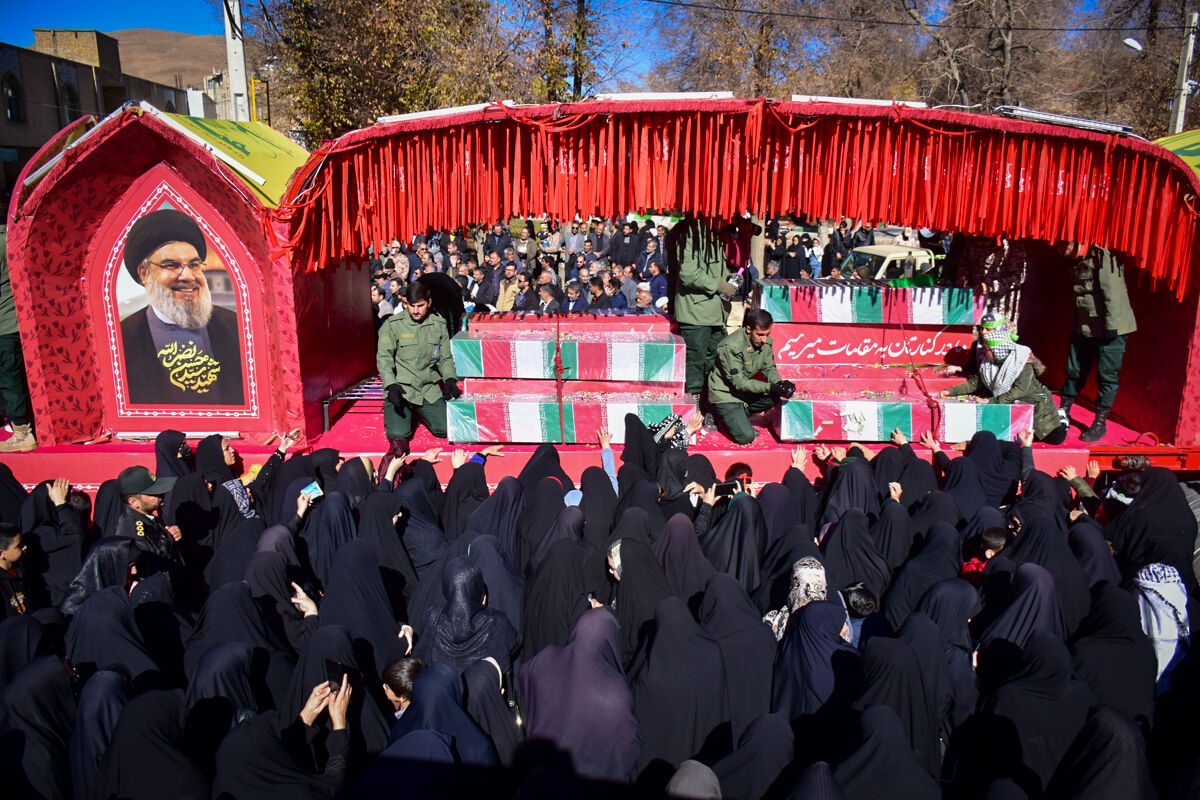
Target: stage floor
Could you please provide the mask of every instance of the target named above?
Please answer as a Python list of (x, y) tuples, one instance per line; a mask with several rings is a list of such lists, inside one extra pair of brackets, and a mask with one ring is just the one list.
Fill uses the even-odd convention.
[[(74, 485), (91, 492), (103, 481), (116, 476), (125, 467), (138, 464), (154, 467), (153, 441), (113, 441), (99, 444), (42, 447), (31, 453), (0, 456), (23, 484), (30, 486), (48, 478), (66, 477)], [(1090, 457), (1100, 459), (1102, 468), (1110, 467), (1113, 456), (1137, 453), (1151, 455), (1156, 463), (1166, 467), (1197, 469), (1188, 459), (1200, 459), (1200, 453), (1153, 445), (1152, 436), (1138, 442), (1139, 432), (1110, 420), (1106, 439), (1090, 445), (1080, 442), (1078, 437), (1091, 421), (1093, 412), (1076, 405), (1074, 424), (1065, 444), (1055, 447), (1035, 444), (1035, 462), (1039, 468), (1052, 474), (1069, 463), (1082, 473)], [(791, 463), (791, 452), (796, 445), (780, 442), (760, 423), (758, 439), (748, 446), (735, 445), (719, 431), (708, 434), (691, 450), (708, 455), (719, 475), (733, 462), (744, 461), (751, 465), (757, 482), (777, 481)], [(377, 459), (388, 446), (382, 431), (382, 415), (353, 407), (334, 419), (331, 430), (307, 443), (305, 450), (331, 446), (345, 455), (366, 455)], [(487, 478), (493, 485), (505, 476), (517, 474), (536, 448), (534, 444), (506, 445), (505, 457), (489, 459)], [(558, 445), (563, 468), (576, 480), (587, 466), (600, 466), (599, 444)], [(421, 427), (412, 444), (414, 452), (443, 448), (443, 461), (435, 467), (444, 483), (452, 472), (448, 454), (457, 446), (436, 438)], [(273, 450), (257, 442), (237, 441), (235, 445), (247, 465), (263, 462)], [(809, 460), (805, 471), (815, 478), (817, 471)], [(929, 451), (916, 445), (917, 454), (928, 457)], [(466, 446), (467, 451), (477, 450), (480, 446)], [(869, 444), (876, 451), (883, 445)], [(613, 445), (619, 456), (621, 445)], [(811, 452), (812, 443), (803, 445)]]

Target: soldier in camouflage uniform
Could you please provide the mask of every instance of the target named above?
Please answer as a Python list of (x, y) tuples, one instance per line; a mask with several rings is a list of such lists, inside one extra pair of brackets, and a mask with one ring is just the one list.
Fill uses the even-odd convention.
[(440, 438), (447, 436), (446, 400), (463, 396), (458, 384), (445, 320), (432, 311), (430, 290), (426, 284), (414, 280), (407, 288), (405, 295), (407, 312), (398, 311), (384, 323), (379, 332), (377, 348), (377, 367), (386, 391), (384, 410), (385, 431), (389, 440), (409, 439), (415, 430), (415, 417), (419, 416), (431, 433)]

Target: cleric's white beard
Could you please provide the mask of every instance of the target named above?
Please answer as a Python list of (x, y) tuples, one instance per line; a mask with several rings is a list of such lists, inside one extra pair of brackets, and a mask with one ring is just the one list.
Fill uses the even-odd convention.
[(207, 282), (199, 282), (199, 296), (195, 302), (182, 302), (175, 299), (170, 288), (165, 287), (151, 275), (146, 285), (149, 304), (160, 316), (175, 325), (188, 330), (200, 330), (207, 326), (211, 318), (213, 310), (213, 303)]

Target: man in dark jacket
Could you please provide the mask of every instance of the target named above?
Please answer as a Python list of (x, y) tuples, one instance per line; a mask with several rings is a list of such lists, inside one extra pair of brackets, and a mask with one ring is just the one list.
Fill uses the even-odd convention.
[(484, 256), (486, 257), (489, 253), (496, 252), (503, 255), (506, 249), (512, 248), (513, 244), (510, 232), (500, 223), (496, 223), (493, 227), (491, 232), (485, 236), (483, 246)]
[(165, 526), (155, 512), (163, 507), (164, 497), (173, 487), (177, 479), (172, 477), (157, 477), (144, 466), (134, 466), (125, 469), (118, 475), (118, 489), (123, 505), (123, 514), (118, 523), (116, 536), (132, 539), (138, 548), (175, 563), (183, 563), (175, 544), (183, 537), (178, 526)]
[(1080, 437), (1081, 441), (1094, 443), (1105, 436), (1107, 419), (1115, 400), (1128, 335), (1137, 330), (1136, 320), (1128, 297), (1123, 265), (1110, 250), (1069, 242), (1064, 249), (1064, 255), (1074, 271), (1074, 287), (1075, 307), (1066, 370), (1067, 376), (1061, 391), (1060, 419), (1068, 426), (1072, 407), (1095, 362), (1097, 372), (1096, 416), (1092, 424)]
[(605, 282), (603, 278), (596, 276), (590, 279), (589, 284), (589, 288), (590, 300), (588, 306), (588, 310), (600, 310), (612, 308), (612, 300), (609, 294), (605, 290)]
[(611, 263), (620, 266), (635, 265), (643, 248), (634, 223), (625, 222), (622, 227), (622, 232), (615, 237), (611, 245)]

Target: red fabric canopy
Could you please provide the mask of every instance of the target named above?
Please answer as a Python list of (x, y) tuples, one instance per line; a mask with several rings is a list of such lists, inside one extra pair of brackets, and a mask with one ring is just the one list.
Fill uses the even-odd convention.
[(1118, 250), (1182, 297), (1192, 267), (1200, 179), (1176, 155), (1142, 139), (955, 111), (815, 102), (795, 103), (759, 99), (596, 101), (557, 105), (503, 106), (377, 125), (326, 142), (294, 177), (277, 215), (287, 224), (289, 240), (274, 242), (281, 251), (290, 251), (295, 269), (312, 270), (365, 252), (368, 245), (427, 231), (532, 215), (559, 218), (674, 210), (727, 219), (750, 211), (764, 216), (794, 212), (820, 218), (851, 217), (1000, 237), (1082, 241)]

